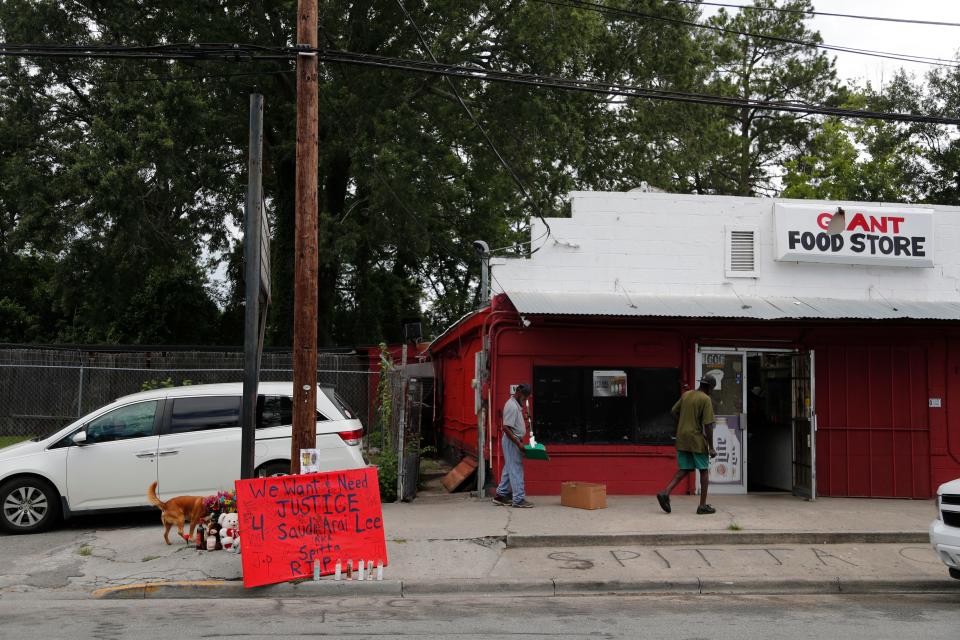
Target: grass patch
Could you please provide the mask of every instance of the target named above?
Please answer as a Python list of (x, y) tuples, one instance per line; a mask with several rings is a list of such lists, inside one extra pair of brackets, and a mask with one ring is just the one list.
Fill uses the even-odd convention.
[(741, 531), (742, 527), (739, 523), (735, 522), (731, 522), (727, 527), (728, 530), (733, 531)]
[(32, 436), (0, 436), (0, 449), (20, 442), (26, 440), (27, 440)]
[(160, 558), (160, 556), (154, 555), (149, 555), (142, 558), (142, 562), (147, 562)]
[(78, 554), (85, 557), (91, 556), (93, 552), (93, 548), (88, 545), (82, 545), (78, 550)]

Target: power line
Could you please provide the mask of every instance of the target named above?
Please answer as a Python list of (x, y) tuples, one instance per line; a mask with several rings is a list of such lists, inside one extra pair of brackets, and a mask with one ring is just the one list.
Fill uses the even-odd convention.
[(804, 10), (779, 7), (764, 7), (718, 2), (695, 0), (667, 0), (676, 3), (698, 6), (711, 6), (741, 9), (813, 16), (823, 16), (886, 22), (937, 26), (960, 27), (960, 23), (903, 18), (896, 18), (868, 15), (836, 13), (813, 10)]
[[(551, 230), (539, 206), (530, 194), (525, 185), (512, 167), (501, 154), (486, 130), (476, 117), (459, 92), (450, 75), (443, 76), (459, 103), (474, 125), (479, 130), (500, 163), (509, 174), (524, 196), (533, 208), (535, 214), (545, 225), (548, 238)], [(439, 62), (427, 42), (421, 30), (401, 0), (397, 0), (398, 5), (405, 16), (417, 33), (420, 43), (435, 65)]]
[[(551, 76), (487, 69), (329, 49), (251, 47), (261, 51), (270, 51), (262, 58), (254, 55), (248, 45), (232, 45), (224, 59), (237, 61), (290, 60), (301, 54), (316, 54), (326, 61), (402, 70), (435, 75), (444, 75), (488, 82), (498, 82), (655, 100), (793, 113), (827, 115), (836, 117), (945, 125), (959, 125), (960, 119), (916, 114), (846, 109), (790, 101), (766, 101), (716, 95), (652, 89), (623, 84), (581, 79), (569, 79)], [(106, 51), (96, 47), (71, 46), (57, 48), (64, 55), (72, 55), (65, 49), (74, 49), (80, 53), (103, 57), (124, 57), (132, 54), (131, 50)], [(8, 45), (0, 42), (0, 55), (27, 57), (42, 56), (50, 50), (32, 50), (26, 45)], [(183, 54), (182, 50), (168, 50), (142, 53), (157, 59), (181, 59), (170, 53)], [(201, 59), (211, 54), (206, 48), (202, 53), (191, 55), (190, 59)], [(246, 53), (246, 58), (235, 58), (234, 50)]]
[[(306, 49), (294, 47), (280, 47), (252, 44), (224, 43), (173, 43), (158, 45), (126, 46), (108, 45), (68, 45), (0, 43), (0, 56), (95, 58), (101, 59), (110, 58), (161, 60), (193, 60), (272, 61), (294, 59), (298, 53), (307, 53)], [(646, 19), (799, 46), (914, 63), (960, 68), (960, 62), (940, 58), (839, 46), (764, 35), (682, 19), (617, 8), (583, 0), (534, 0), (540, 3), (641, 19)]]
[(645, 19), (681, 25), (723, 33), (788, 44), (831, 51), (915, 63), (951, 67), (960, 67), (960, 63), (947, 59), (841, 46), (759, 34), (682, 19), (612, 7), (598, 3), (581, 0), (533, 0), (539, 3), (634, 18)]
[(264, 76), (274, 75), (293, 74), (296, 70), (290, 69), (288, 70), (269, 70), (220, 74), (201, 74), (185, 76), (177, 76), (173, 75), (123, 79), (109, 79), (97, 80), (98, 84), (132, 84), (154, 82), (191, 82), (197, 80), (224, 80), (239, 77)]
[(145, 46), (58, 45), (42, 44), (22, 44), (0, 43), (0, 56), (12, 56), (38, 58), (56, 58), (60, 57), (105, 59), (188, 60), (264, 61), (289, 60), (295, 57), (300, 50), (293, 48), (265, 47), (260, 45), (240, 44), (180, 44)]
[(848, 109), (809, 104), (793, 101), (765, 101), (715, 95), (651, 89), (623, 84), (580, 79), (569, 79), (557, 77), (463, 66), (335, 50), (324, 50), (319, 53), (321, 58), (328, 61), (438, 75), (445, 75), (487, 82), (498, 82), (577, 91), (607, 95), (616, 95), (644, 99), (738, 108), (749, 108), (765, 111), (824, 115), (844, 118), (865, 119), (945, 125), (960, 125), (960, 119), (916, 114)]

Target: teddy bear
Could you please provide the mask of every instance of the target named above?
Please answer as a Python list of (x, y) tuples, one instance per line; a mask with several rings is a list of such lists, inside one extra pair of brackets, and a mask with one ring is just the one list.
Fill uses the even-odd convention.
[(207, 526), (206, 539), (206, 549), (209, 551), (213, 551), (217, 549), (217, 544), (219, 540), (219, 532), (216, 521), (211, 518)]
[(239, 553), (239, 517), (237, 513), (224, 513), (220, 515), (218, 524), (221, 530), (221, 537), (222, 545), (224, 549), (235, 553)]

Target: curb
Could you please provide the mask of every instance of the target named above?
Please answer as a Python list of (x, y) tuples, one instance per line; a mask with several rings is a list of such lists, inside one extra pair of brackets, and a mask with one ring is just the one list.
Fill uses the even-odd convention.
[(202, 581), (176, 581), (141, 583), (98, 589), (92, 592), (91, 596), (96, 599), (112, 599), (247, 598), (357, 596), (362, 597), (385, 596), (402, 597), (403, 584), (399, 581), (338, 581), (329, 580), (286, 583), (244, 589), (241, 581), (206, 580)]
[(500, 580), (462, 579), (423, 581), (376, 581), (372, 582), (323, 580), (315, 582), (286, 583), (244, 590), (240, 581), (181, 581), (142, 583), (99, 589), (90, 594), (95, 599), (259, 598), (326, 597), (380, 597), (451, 596), (466, 595), (496, 597), (507, 594), (524, 597), (549, 597), (599, 595), (780, 595), (784, 594), (828, 595), (945, 593), (960, 594), (960, 581), (928, 578), (881, 579), (835, 578), (816, 579), (750, 578), (696, 578), (677, 580), (590, 580), (564, 579), (504, 579)]
[(651, 580), (647, 579), (631, 580), (598, 580), (554, 579), (556, 596), (574, 595), (698, 595), (700, 591), (700, 580), (696, 578), (673, 580)]
[(750, 545), (773, 544), (895, 544), (929, 543), (929, 533), (912, 531), (877, 532), (873, 531), (853, 532), (724, 532), (711, 533), (699, 532), (694, 533), (610, 534), (576, 535), (508, 535), (505, 540), (507, 548), (527, 548), (591, 546), (606, 547), (625, 545), (648, 546), (677, 546), (719, 544), (730, 545), (745, 544)]
[(508, 594), (526, 596), (555, 596), (555, 580), (548, 578), (532, 579), (457, 579), (422, 581), (403, 581), (403, 597), (419, 595), (476, 595), (495, 596)]

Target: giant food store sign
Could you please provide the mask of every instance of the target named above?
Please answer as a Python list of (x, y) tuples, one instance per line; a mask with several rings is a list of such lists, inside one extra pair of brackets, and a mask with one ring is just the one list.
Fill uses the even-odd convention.
[(774, 204), (777, 261), (786, 261), (878, 265), (905, 267), (934, 267), (933, 210), (927, 209), (880, 207), (842, 207), (840, 215), (837, 206), (781, 204)]

